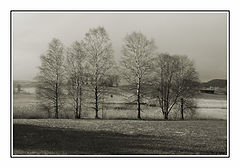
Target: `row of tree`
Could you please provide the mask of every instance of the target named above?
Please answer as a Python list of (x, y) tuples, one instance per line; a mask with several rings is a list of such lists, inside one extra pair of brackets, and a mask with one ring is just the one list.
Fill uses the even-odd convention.
[[(87, 86), (93, 90), (87, 90), (94, 94), (96, 118), (98, 118), (99, 105), (99, 101), (109, 85), (113, 85), (114, 80), (118, 86), (119, 80), (119, 75), (123, 78), (128, 81), (129, 85), (133, 86), (136, 90), (137, 118), (141, 120), (141, 107), (143, 96), (157, 100), (162, 113), (165, 119), (168, 119), (168, 114), (176, 104), (184, 101), (186, 105), (191, 104), (193, 96), (196, 94), (198, 85), (198, 75), (195, 69), (193, 62), (185, 56), (172, 56), (168, 54), (157, 54), (155, 45), (153, 40), (149, 40), (141, 33), (134, 33), (126, 35), (123, 43), (122, 52), (122, 56), (118, 67), (113, 56), (113, 49), (112, 44), (108, 35), (103, 27), (90, 29), (81, 42), (75, 41), (70, 48), (64, 49), (63, 45), (58, 39), (54, 39), (49, 43), (49, 47), (45, 54), (41, 56), (41, 62), (40, 71), (37, 77), (38, 83), (37, 94), (44, 105), (50, 109), (54, 109), (55, 113), (55, 118), (59, 118), (59, 111), (63, 109), (65, 94), (65, 89), (70, 97), (74, 108), (75, 118), (81, 118), (83, 94), (83, 86)], [(116, 68), (119, 70), (117, 74)]]

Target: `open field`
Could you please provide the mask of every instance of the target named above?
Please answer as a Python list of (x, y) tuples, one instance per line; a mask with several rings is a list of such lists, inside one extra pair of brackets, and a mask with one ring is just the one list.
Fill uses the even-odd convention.
[(60, 113), (60, 117), (66, 119), (49, 119), (46, 109), (42, 108), (37, 99), (33, 89), (31, 92), (18, 93), (13, 95), (13, 151), (14, 155), (44, 155), (48, 154), (57, 155), (69, 155), (102, 154), (106, 155), (110, 154), (129, 155), (139, 154), (182, 155), (227, 155), (227, 106), (226, 95), (199, 94), (196, 98), (196, 114), (192, 120), (179, 121), (179, 117), (174, 113), (170, 113), (169, 117), (171, 121), (164, 121), (162, 114), (159, 110), (159, 107), (145, 104), (142, 105), (142, 121), (135, 120), (137, 115), (136, 104), (132, 103), (128, 103), (132, 93), (122, 92), (117, 88), (111, 88), (105, 98), (105, 103), (100, 105), (99, 117), (104, 119), (98, 120), (90, 119), (95, 117), (95, 110), (91, 107), (95, 104), (85, 99), (82, 115), (85, 119), (75, 120), (73, 110), (68, 104)]
[[(106, 95), (104, 104), (100, 103), (100, 107), (99, 116), (104, 118), (111, 119), (117, 118), (128, 119), (135, 119), (137, 115), (136, 104), (132, 103), (127, 103), (131, 94), (114, 90), (119, 88), (113, 88), (110, 93)], [(193, 119), (220, 119), (227, 120), (227, 106), (226, 95), (199, 94), (195, 99), (197, 104), (196, 110), (196, 114)], [(41, 105), (39, 105), (35, 94), (31, 93), (23, 93), (19, 94), (13, 94), (13, 118), (48, 118), (48, 114), (46, 110), (41, 108)], [(142, 105), (142, 117), (146, 119), (163, 119), (163, 115), (160, 111), (159, 107), (155, 106)], [(82, 115), (85, 118), (95, 118), (95, 113), (93, 108), (94, 104), (90, 103), (86, 100), (84, 103)], [(74, 118), (74, 114), (73, 110), (70, 106), (66, 106), (64, 110), (60, 114), (62, 118)], [(174, 119), (174, 117), (180, 118), (176, 114), (180, 115), (180, 113), (173, 113), (171, 112), (169, 117)]]
[(13, 134), (13, 155), (20, 155), (24, 154), (37, 155), (49, 154), (56, 155), (71, 155), (100, 154), (106, 155), (111, 154), (129, 155), (136, 154), (185, 155), (227, 155), (227, 125), (226, 121), (220, 120), (203, 120), (181, 121), (161, 121), (117, 120), (86, 120), (48, 119), (14, 119)]

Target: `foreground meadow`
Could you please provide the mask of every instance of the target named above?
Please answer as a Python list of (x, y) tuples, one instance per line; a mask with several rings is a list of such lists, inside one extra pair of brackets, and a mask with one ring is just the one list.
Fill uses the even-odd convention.
[(125, 155), (144, 154), (171, 155), (227, 155), (227, 123), (223, 120), (203, 120), (181, 121), (156, 121), (134, 120), (89, 120), (83, 119), (79, 120), (63, 119), (13, 119), (13, 155), (83, 155), (87, 154), (92, 155), (108, 155), (113, 154)]

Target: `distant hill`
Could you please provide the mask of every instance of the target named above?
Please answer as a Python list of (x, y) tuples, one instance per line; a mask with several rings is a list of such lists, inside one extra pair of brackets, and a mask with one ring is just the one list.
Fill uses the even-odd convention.
[(201, 87), (210, 88), (208, 87), (213, 87), (226, 88), (227, 86), (227, 80), (223, 79), (215, 79), (211, 80), (207, 82), (201, 83)]

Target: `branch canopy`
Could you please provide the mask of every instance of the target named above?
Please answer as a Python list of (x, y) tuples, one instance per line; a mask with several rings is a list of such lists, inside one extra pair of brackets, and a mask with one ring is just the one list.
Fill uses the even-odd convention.
[(145, 36), (141, 33), (133, 32), (125, 37), (123, 46), (122, 51), (123, 54), (121, 60), (121, 64), (123, 68), (123, 77), (130, 83), (134, 83), (138, 82), (138, 79), (140, 79), (144, 82), (143, 78), (147, 76), (152, 69), (153, 67), (153, 59), (155, 55), (155, 50), (156, 48), (153, 40), (150, 40)]

